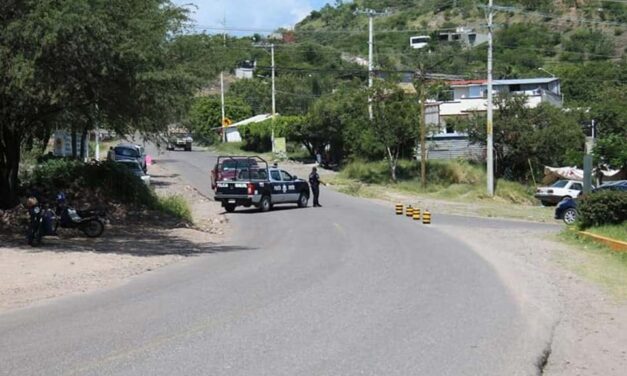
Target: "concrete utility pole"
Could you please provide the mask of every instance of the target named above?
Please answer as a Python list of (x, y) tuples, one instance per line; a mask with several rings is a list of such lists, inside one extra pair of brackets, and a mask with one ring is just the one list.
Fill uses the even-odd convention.
[(427, 183), (426, 170), (426, 143), (425, 139), (426, 129), (426, 89), (426, 81), (423, 76), (421, 80), (420, 99), (420, 109), (421, 113), (420, 120), (420, 134), (421, 156), (421, 184), (423, 188), (426, 188)]
[[(227, 142), (227, 136), (226, 131), (224, 128), (226, 116), (225, 111), (225, 107), (224, 84), (224, 74), (223, 69), (220, 74), (221, 92), (221, 123), (223, 139), (223, 142)], [(226, 53), (226, 16), (223, 19), (223, 46), (225, 49), (225, 55)]]
[(271, 72), (272, 80), (272, 128), (271, 132), (272, 152), (275, 153), (275, 129), (274, 131), (275, 126), (276, 108), (276, 101), (275, 78), (275, 52), (274, 54), (275, 49), (275, 45), (271, 43), (271, 60), (272, 74)]
[[(369, 48), (368, 71), (368, 87), (372, 88), (373, 84), (374, 64), (374, 27), (373, 23), (374, 17), (389, 14), (386, 12), (377, 12), (371, 9), (365, 9), (367, 10), (356, 11), (355, 14), (366, 14), (369, 18), (369, 42), (368, 40)], [(372, 98), (368, 97), (369, 107), (369, 119), (372, 120), (373, 119)]]
[(493, 135), (493, 83), (492, 76), (493, 44), (493, 0), (489, 0), (488, 13), (488, 50), (487, 73), (487, 137), (487, 192), (489, 196), (494, 197), (494, 184)]

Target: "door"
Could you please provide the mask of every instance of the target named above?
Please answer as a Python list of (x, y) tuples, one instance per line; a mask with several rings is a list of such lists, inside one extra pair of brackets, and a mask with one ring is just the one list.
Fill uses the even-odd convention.
[(273, 168), (270, 172), (270, 183), (271, 187), (272, 195), (271, 199), (273, 203), (280, 203), (285, 201), (285, 196), (283, 190), (284, 185), (282, 179), (281, 172)]
[(281, 169), (281, 175), (283, 183), (282, 189), (284, 198), (284, 202), (297, 202), (299, 197), (300, 192), (298, 190), (298, 185), (294, 178), (287, 172)]

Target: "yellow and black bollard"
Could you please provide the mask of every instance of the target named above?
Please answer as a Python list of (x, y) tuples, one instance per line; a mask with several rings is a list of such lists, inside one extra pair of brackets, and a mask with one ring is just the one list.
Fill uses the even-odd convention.
[(412, 217), (413, 215), (413, 210), (414, 210), (411, 205), (408, 205), (406, 211), (406, 216), (408, 217)]
[(418, 208), (414, 208), (413, 213), (413, 219), (419, 221), (420, 221), (421, 215), (421, 210)]
[(425, 210), (423, 214), (423, 224), (431, 224), (431, 213), (427, 210)]
[(398, 215), (402, 215), (403, 213), (403, 204), (396, 204), (395, 209), (396, 214)]

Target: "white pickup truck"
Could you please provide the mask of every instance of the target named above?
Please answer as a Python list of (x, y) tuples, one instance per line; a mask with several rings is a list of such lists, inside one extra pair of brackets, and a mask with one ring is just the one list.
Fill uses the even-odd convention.
[(583, 190), (583, 183), (579, 181), (569, 180), (559, 180), (549, 187), (538, 187), (534, 196), (534, 197), (540, 200), (544, 206), (550, 206), (555, 205), (563, 199), (568, 197), (575, 198), (581, 194)]

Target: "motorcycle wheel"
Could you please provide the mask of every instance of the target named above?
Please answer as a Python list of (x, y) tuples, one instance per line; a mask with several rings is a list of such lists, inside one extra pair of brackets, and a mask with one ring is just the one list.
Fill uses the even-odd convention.
[(80, 226), (80, 230), (89, 238), (95, 238), (101, 236), (104, 230), (104, 224), (98, 219), (91, 219)]

